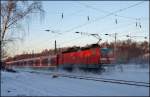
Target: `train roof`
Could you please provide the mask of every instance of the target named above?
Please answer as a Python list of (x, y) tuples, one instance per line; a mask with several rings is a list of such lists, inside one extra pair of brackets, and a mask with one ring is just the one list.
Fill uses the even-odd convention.
[(42, 59), (50, 57), (56, 57), (56, 55), (51, 55), (49, 56), (43, 56), (31, 58), (27, 58), (15, 60), (7, 61), (5, 62), (9, 63), (14, 62), (27, 61), (35, 60), (39, 59), (43, 58)]
[(63, 53), (75, 52), (81, 50), (82, 51), (83, 50), (87, 50), (88, 49), (100, 47), (98, 44), (94, 44), (84, 47), (72, 47), (68, 49), (67, 50), (62, 52)]

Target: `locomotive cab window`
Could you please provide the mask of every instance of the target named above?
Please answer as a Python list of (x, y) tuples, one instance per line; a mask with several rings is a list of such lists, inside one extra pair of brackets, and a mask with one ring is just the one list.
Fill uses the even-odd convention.
[(108, 48), (102, 48), (100, 49), (102, 54), (101, 56), (103, 57), (110, 56), (108, 55), (112, 54), (112, 49)]

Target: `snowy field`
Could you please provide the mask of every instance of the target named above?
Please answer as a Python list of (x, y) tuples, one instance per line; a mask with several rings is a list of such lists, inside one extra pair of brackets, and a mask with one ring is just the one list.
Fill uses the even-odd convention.
[[(134, 86), (121, 84), (110, 83), (104, 82), (100, 82), (88, 80), (80, 79), (76, 79), (61, 77), (56, 78), (52, 78), (52, 75), (48, 74), (35, 73), (25, 72), (21, 70), (18, 71), (20, 72), (14, 73), (6, 72), (2, 71), (1, 74), (1, 96), (149, 96), (149, 87)], [(136, 81), (149, 82), (149, 63), (145, 65), (119, 65), (112, 68), (107, 68), (105, 72), (101, 74), (96, 74), (81, 72), (76, 72), (71, 73), (63, 72), (64, 73), (71, 74), (75, 74), (87, 76), (108, 78), (121, 79)], [(47, 72), (51, 72), (49, 71), (44, 71)]]

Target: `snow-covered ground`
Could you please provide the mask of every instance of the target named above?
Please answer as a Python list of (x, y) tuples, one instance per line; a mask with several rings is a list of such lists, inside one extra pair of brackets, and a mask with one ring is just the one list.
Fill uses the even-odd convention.
[[(25, 72), (20, 70), (18, 73), (1, 72), (1, 96), (149, 96), (149, 87), (144, 87), (127, 85), (111, 83), (93, 81), (89, 80), (79, 79), (66, 78), (64, 77), (52, 78), (52, 75), (43, 74), (37, 73), (33, 73)], [(136, 81), (149, 82), (149, 63), (147, 67), (141, 67), (141, 65), (118, 65), (112, 68), (107, 69), (105, 72), (106, 73), (98, 74), (87, 73), (81, 72), (72, 73), (70, 74), (75, 74), (87, 76), (93, 76), (107, 78), (122, 79)]]

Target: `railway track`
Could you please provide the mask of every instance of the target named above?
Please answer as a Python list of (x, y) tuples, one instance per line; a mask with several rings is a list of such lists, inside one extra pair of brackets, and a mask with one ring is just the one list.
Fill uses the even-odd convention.
[(84, 76), (74, 75), (59, 73), (53, 73), (43, 72), (39, 71), (41, 72), (37, 71), (28, 71), (26, 72), (34, 73), (38, 73), (52, 75), (56, 75), (60, 77), (64, 77), (77, 79), (81, 79), (94, 81), (105, 82), (109, 83), (122, 84), (126, 85), (139, 86), (146, 87), (150, 87), (150, 83), (146, 82), (132, 81), (124, 80), (112, 79), (102, 78), (94, 77)]
[(79, 79), (90, 80), (95, 81), (106, 82), (120, 84), (130, 85), (137, 86), (150, 87), (150, 83), (143, 82), (131, 81), (124, 80), (110, 79), (102, 78), (90, 77), (82, 76), (78, 76), (70, 75), (60, 74), (61, 77), (65, 77)]

